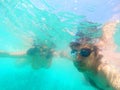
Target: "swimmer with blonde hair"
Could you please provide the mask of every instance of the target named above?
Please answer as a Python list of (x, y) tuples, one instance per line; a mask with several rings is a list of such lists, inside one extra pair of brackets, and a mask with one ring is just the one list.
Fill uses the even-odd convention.
[(109, 22), (104, 25), (102, 29), (103, 31), (102, 37), (96, 42), (92, 43), (89, 38), (85, 37), (81, 38), (79, 41), (75, 41), (70, 43), (70, 46), (72, 50), (71, 52), (73, 56), (74, 54), (74, 59), (73, 61), (75, 66), (78, 70), (79, 71), (83, 73), (86, 79), (87, 80), (95, 87), (99, 90), (120, 90), (120, 66), (119, 68), (120, 62), (120, 53), (116, 52), (115, 53), (116, 45), (115, 46), (113, 38), (115, 31), (115, 29), (117, 25), (119, 22), (115, 21), (117, 22)]

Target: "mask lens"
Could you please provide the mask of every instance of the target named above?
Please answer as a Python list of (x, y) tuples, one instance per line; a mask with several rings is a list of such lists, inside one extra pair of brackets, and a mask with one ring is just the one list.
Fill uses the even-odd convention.
[(84, 57), (88, 57), (91, 53), (91, 49), (85, 48), (81, 49), (81, 50), (79, 54)]
[(78, 50), (72, 50), (71, 53), (72, 55), (76, 55), (77, 51)]

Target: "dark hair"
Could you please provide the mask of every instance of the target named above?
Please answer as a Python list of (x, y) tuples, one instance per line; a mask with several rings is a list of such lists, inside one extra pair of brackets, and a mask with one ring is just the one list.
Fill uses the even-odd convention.
[(70, 44), (70, 48), (72, 48), (82, 45), (78, 42), (71, 42)]
[(34, 55), (36, 53), (40, 52), (39, 48), (35, 47), (34, 48), (30, 48), (27, 52), (28, 55)]

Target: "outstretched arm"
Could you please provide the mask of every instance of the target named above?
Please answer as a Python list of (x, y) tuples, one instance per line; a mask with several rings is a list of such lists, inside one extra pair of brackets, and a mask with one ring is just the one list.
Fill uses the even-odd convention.
[(69, 60), (73, 60), (72, 59), (71, 55), (67, 54), (69, 53), (65, 51), (54, 51), (53, 54), (55, 56), (57, 56), (65, 58)]
[(15, 58), (20, 57), (24, 57), (26, 54), (26, 52), (9, 52), (11, 53), (8, 52), (0, 51), (0, 57), (11, 57)]
[(112, 21), (114, 22), (109, 22), (105, 23), (105, 24), (102, 29), (102, 33), (103, 32), (101, 39), (100, 37), (100, 41), (95, 45), (102, 47), (106, 47), (115, 48), (116, 47), (114, 43), (114, 35), (116, 31), (116, 27), (119, 22), (120, 21)]
[(115, 33), (117, 24), (120, 22), (116, 21), (112, 21), (114, 22), (109, 22), (104, 25), (102, 29), (103, 32), (102, 39), (106, 41), (111, 41), (112, 40), (113, 42), (113, 37)]

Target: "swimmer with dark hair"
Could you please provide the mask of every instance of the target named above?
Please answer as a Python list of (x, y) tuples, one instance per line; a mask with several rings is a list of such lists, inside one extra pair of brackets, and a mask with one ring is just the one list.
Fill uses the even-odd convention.
[(92, 43), (89, 38), (89, 40), (88, 41), (87, 37), (81, 39), (81, 40), (73, 42), (70, 43), (71, 51), (71, 53), (74, 57), (74, 61), (73, 59), (74, 64), (78, 71), (82, 72), (87, 80), (95, 87), (99, 90), (120, 90), (120, 53), (116, 52), (115, 53), (116, 46), (113, 40), (113, 36), (115, 32), (115, 29), (117, 25), (119, 22), (115, 21), (117, 22), (109, 22), (104, 25), (102, 29), (103, 31), (102, 37), (96, 42)]
[(25, 62), (29, 62), (27, 63), (31, 64), (32, 68), (34, 69), (45, 68), (49, 68), (51, 65), (52, 60), (53, 56), (57, 56), (57, 54), (53, 47), (50, 47), (45, 44), (41, 44), (37, 45), (34, 45), (26, 51), (20, 52), (13, 52), (9, 53), (1, 51), (0, 52), (0, 57), (6, 57), (19, 58), (19, 59), (21, 58), (26, 61), (21, 61), (24, 63)]

